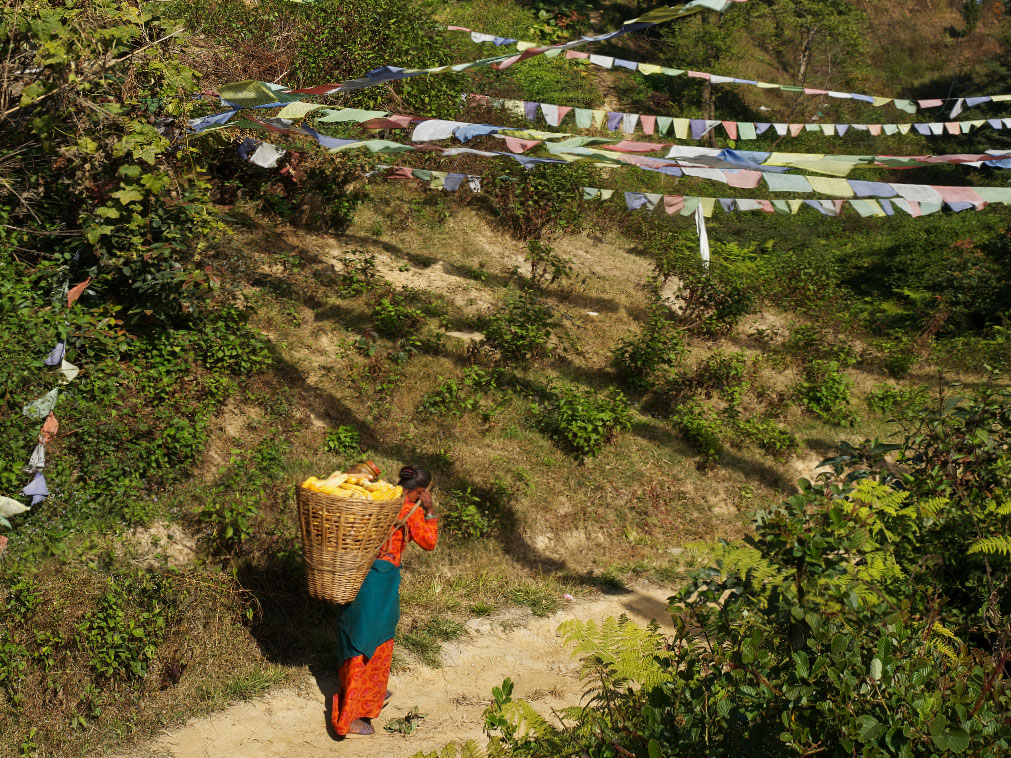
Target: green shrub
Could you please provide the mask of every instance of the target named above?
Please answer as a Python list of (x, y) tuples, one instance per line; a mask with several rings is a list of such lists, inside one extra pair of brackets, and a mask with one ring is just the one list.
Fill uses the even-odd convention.
[(342, 456), (350, 456), (359, 454), (362, 449), (362, 441), (359, 433), (353, 426), (341, 425), (335, 430), (328, 432), (325, 437), (323, 446), (325, 451)]
[(468, 411), (476, 410), (480, 403), (480, 398), (469, 394), (461, 383), (453, 379), (446, 379), (436, 388), (423, 396), (419, 408), (419, 412), (458, 416)]
[(880, 341), (875, 345), (881, 353), (881, 365), (887, 374), (893, 378), (900, 379), (906, 377), (919, 360), (913, 341), (909, 339)]
[(493, 313), (482, 320), (480, 327), (485, 337), (485, 343), (500, 354), (505, 363), (523, 364), (552, 353), (550, 341), (559, 325), (553, 311), (531, 292), (507, 294), (502, 305)]
[(258, 500), (262, 492), (229, 492), (219, 489), (214, 491), (208, 503), (199, 511), (199, 518), (208, 528), (212, 548), (223, 553), (236, 553), (252, 537), (255, 522), (259, 515)]
[(680, 262), (677, 273), (680, 278), (679, 286), (673, 297), (682, 302), (678, 315), (678, 321), (683, 328), (709, 338), (730, 333), (746, 314), (753, 312), (755, 305), (754, 289), (744, 273), (729, 265), (713, 262), (709, 270), (703, 269), (695, 258), (688, 263)]
[(341, 270), (338, 275), (337, 286), (337, 293), (343, 297), (355, 297), (375, 289), (379, 286), (381, 279), (378, 274), (375, 256), (362, 249), (349, 250), (340, 260)]
[(696, 369), (691, 381), (695, 391), (718, 392), (731, 406), (737, 406), (748, 384), (744, 380), (747, 368), (747, 355), (742, 351), (727, 353), (718, 349), (709, 354)]
[(203, 327), (196, 353), (207, 368), (245, 377), (268, 368), (272, 362), (267, 342), (263, 335), (248, 326), (248, 315), (233, 307), (226, 307), (208, 316)]
[(707, 462), (715, 462), (724, 451), (721, 435), (724, 431), (724, 425), (713, 409), (694, 400), (676, 405), (670, 414), (669, 419), (673, 427), (703, 458)]
[(441, 507), (441, 514), (444, 525), (449, 532), (465, 538), (475, 539), (487, 536), (493, 528), (493, 519), (490, 513), (489, 504), (471, 490), (471, 486), (465, 489), (451, 491)]
[(928, 389), (924, 386), (909, 388), (902, 388), (886, 383), (874, 386), (867, 397), (867, 402), (870, 409), (882, 415), (887, 415), (893, 411), (901, 412), (913, 406), (922, 405), (926, 398)]
[(138, 679), (147, 676), (149, 664), (154, 660), (158, 645), (165, 633), (166, 622), (171, 605), (172, 584), (167, 578), (156, 574), (145, 574), (134, 577), (123, 576), (109, 582), (109, 587), (93, 609), (85, 614), (77, 629), (79, 644), (89, 654), (89, 663), (95, 675), (108, 679)]
[(595, 456), (619, 431), (631, 429), (632, 421), (631, 408), (621, 391), (611, 390), (604, 396), (591, 390), (556, 385), (548, 388), (543, 397), (534, 406), (535, 423), (538, 429), (560, 444), (580, 460)]
[(580, 164), (558, 165), (542, 164), (530, 169), (509, 166), (505, 172), (486, 185), (486, 192), (491, 202), (490, 208), (514, 237), (521, 240), (536, 239), (551, 231), (563, 231), (580, 227), (585, 217), (585, 204), (582, 191), (583, 186), (594, 186), (591, 170)]
[(849, 366), (856, 362), (856, 354), (853, 348), (826, 329), (815, 325), (803, 324), (793, 328), (789, 337), (783, 344), (784, 350), (806, 362), (814, 360), (833, 361), (842, 366)]
[(561, 754), (714, 757), (801, 755), (862, 756), (873, 758), (1008, 754), (1011, 750), (1010, 695), (1004, 668), (1010, 656), (1011, 504), (998, 504), (992, 494), (1011, 491), (1011, 471), (1006, 452), (1011, 436), (1011, 392), (988, 386), (981, 394), (914, 411), (915, 429), (899, 443), (847, 445), (816, 484), (800, 479), (799, 493), (756, 515), (754, 534), (739, 542), (695, 546), (699, 559), (685, 574), (686, 583), (671, 600), (674, 635), (660, 634), (657, 625), (641, 628), (624, 617), (564, 623), (558, 631), (581, 658), (585, 700), (562, 726), (553, 726), (524, 701), (512, 701), (510, 680), (493, 689), (494, 700), (485, 714), (491, 741), (487, 752), (511, 758), (545, 758)]
[(380, 298), (375, 304), (372, 314), (372, 318), (378, 332), (386, 337), (413, 337), (425, 320), (425, 314), (414, 305), (412, 300), (408, 294), (401, 292), (394, 292), (388, 296)]
[(551, 246), (536, 239), (528, 240), (525, 260), (529, 262), (531, 267), (530, 276), (530, 283), (537, 288), (544, 289), (572, 277), (574, 272), (572, 260), (557, 254)]
[(764, 451), (772, 455), (780, 455), (793, 452), (799, 449), (799, 441), (794, 434), (771, 419), (756, 416), (736, 423), (736, 428), (748, 439)]
[(852, 382), (842, 371), (840, 364), (836, 361), (814, 360), (804, 366), (804, 379), (795, 389), (798, 401), (804, 408), (831, 424), (839, 426), (852, 426), (855, 422), (855, 417), (850, 409), (850, 397)]
[(627, 335), (612, 352), (612, 362), (621, 377), (631, 389), (641, 392), (649, 390), (661, 380), (661, 374), (681, 361), (687, 352), (687, 347), (683, 332), (675, 327), (666, 308), (655, 305), (651, 308), (648, 320), (642, 325), (638, 332)]

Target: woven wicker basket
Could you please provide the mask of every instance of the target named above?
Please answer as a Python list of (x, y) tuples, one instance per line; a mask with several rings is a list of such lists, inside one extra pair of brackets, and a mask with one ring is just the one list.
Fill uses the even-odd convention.
[(309, 593), (313, 597), (332, 603), (347, 603), (354, 600), (381, 547), (390, 536), (402, 506), (402, 497), (379, 501), (340, 498), (306, 489), (300, 486), (296, 489)]

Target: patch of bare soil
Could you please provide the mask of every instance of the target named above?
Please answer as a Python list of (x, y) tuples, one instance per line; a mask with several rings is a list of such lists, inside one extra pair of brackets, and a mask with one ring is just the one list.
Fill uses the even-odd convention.
[[(392, 701), (374, 723), (377, 733), (371, 737), (335, 741), (327, 732), (325, 704), (333, 689), (333, 682), (308, 678), (297, 688), (275, 692), (255, 701), (234, 705), (219, 713), (168, 732), (121, 758), (271, 758), (317, 758), (320, 754), (353, 757), (407, 758), (419, 751), (433, 751), (450, 742), (482, 741), (483, 710), (489, 701), (491, 689), (510, 676), (517, 686), (513, 695), (527, 699), (549, 718), (552, 710), (579, 703), (583, 689), (578, 677), (578, 664), (555, 631), (561, 622), (569, 619), (600, 620), (623, 613), (643, 625), (654, 619), (670, 631), (672, 626), (666, 608), (671, 588), (640, 587), (621, 593), (575, 602), (549, 618), (519, 617), (514, 614), (469, 621), (470, 636), (444, 647), (442, 668), (434, 669), (420, 664), (391, 678)], [(382, 726), (391, 719), (401, 717), (416, 705), (426, 716), (409, 736), (386, 732)]]

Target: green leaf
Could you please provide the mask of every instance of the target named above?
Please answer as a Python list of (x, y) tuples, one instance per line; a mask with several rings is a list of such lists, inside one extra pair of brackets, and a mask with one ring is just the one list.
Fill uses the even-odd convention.
[(809, 673), (809, 656), (803, 651), (798, 651), (792, 654), (797, 665), (796, 667), (797, 675), (802, 678), (806, 678)]
[(948, 747), (952, 752), (961, 753), (968, 749), (970, 742), (970, 738), (967, 732), (961, 728), (952, 726), (947, 733), (947, 739)]
[(862, 715), (857, 719), (858, 731), (857, 739), (864, 743), (868, 743), (875, 742), (885, 733), (886, 729), (874, 716), (868, 715)]
[(876, 657), (871, 661), (870, 668), (870, 677), (876, 681), (880, 681), (882, 674), (882, 661)]
[(111, 197), (118, 199), (124, 206), (133, 201), (138, 201), (143, 199), (143, 194), (138, 190), (132, 186), (128, 186), (123, 189), (113, 193), (111, 193)]
[(831, 652), (833, 656), (839, 656), (845, 651), (849, 643), (849, 637), (843, 634), (837, 634), (832, 638), (831, 645)]
[(938, 714), (931, 726), (931, 738), (938, 749), (943, 750), (947, 750), (949, 746), (947, 735), (947, 721), (943, 714)]
[(34, 82), (23, 89), (21, 94), (20, 103), (21, 107), (27, 105), (35, 101), (45, 93), (45, 84), (41, 82)]
[(118, 173), (135, 179), (140, 173), (140, 167), (134, 164), (125, 164), (118, 169)]
[(654, 739), (650, 739), (648, 746), (648, 752), (649, 758), (663, 758), (660, 745), (658, 741)]

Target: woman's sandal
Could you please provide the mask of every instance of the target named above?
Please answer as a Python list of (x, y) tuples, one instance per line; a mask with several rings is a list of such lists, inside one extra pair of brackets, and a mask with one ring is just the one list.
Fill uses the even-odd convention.
[(375, 734), (375, 730), (373, 726), (361, 719), (355, 719), (350, 723), (348, 732), (346, 736), (348, 737), (371, 736)]

